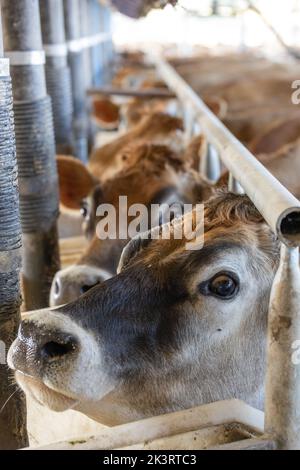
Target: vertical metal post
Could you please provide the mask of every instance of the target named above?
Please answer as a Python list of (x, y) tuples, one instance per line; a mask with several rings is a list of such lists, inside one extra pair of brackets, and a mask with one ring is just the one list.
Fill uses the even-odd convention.
[(19, 279), (19, 275), (21, 264), (21, 227), (19, 215), (19, 208), (17, 178), (17, 169), (14, 128), (12, 104), (13, 106), (11, 79), (9, 73), (9, 60), (3, 58), (2, 25), (1, 20), (1, 7), (0, 10), (0, 449), (14, 449), (26, 446), (28, 442), (26, 428), (26, 408), (24, 395), (12, 383), (12, 379), (6, 363), (6, 354), (11, 343), (16, 335), (20, 318), (20, 305), (21, 299)]
[(112, 68), (111, 66), (113, 59), (114, 52), (113, 47), (113, 43), (111, 38), (111, 13), (110, 9), (106, 6), (100, 4), (100, 11), (101, 19), (102, 31), (110, 36), (102, 45), (102, 49), (103, 51), (102, 55), (103, 59), (104, 75), (104, 81), (108, 83), (111, 79), (111, 72)]
[(95, 134), (95, 130), (91, 121), (90, 117), (92, 110), (92, 101), (91, 97), (88, 97), (86, 93), (87, 89), (91, 88), (93, 82), (92, 79), (92, 66), (91, 47), (89, 44), (89, 40), (92, 36), (92, 33), (89, 15), (89, 7), (88, 0), (80, 0), (80, 14), (81, 36), (83, 39), (87, 39), (88, 43), (83, 49), (82, 54), (83, 52), (84, 75), (85, 79), (85, 96), (87, 113), (87, 128), (88, 148), (90, 151), (93, 147)]
[(184, 137), (187, 145), (189, 143), (193, 135), (195, 118), (193, 113), (191, 109), (183, 105), (183, 109), (184, 129)]
[(82, 46), (80, 42), (81, 36), (80, 19), (80, 0), (64, 0), (64, 10), (65, 28), (68, 45), (68, 59), (71, 71), (72, 89), (73, 100), (74, 118), (73, 124), (75, 145), (74, 143), (74, 154), (84, 162), (87, 162), (88, 154), (88, 146), (87, 135), (88, 131), (87, 122), (87, 116), (86, 97), (84, 63)]
[(70, 70), (67, 63), (67, 46), (65, 36), (63, 6), (63, 0), (39, 0), (41, 20), (43, 45), (46, 55), (46, 65), (45, 69), (47, 90), (51, 98), (53, 115), (56, 146), (57, 153), (66, 154), (73, 154), (72, 148), (73, 140), (72, 131), (73, 105), (72, 101), (71, 80)]
[[(80, 0), (80, 22), (81, 38), (88, 38), (92, 36), (91, 26), (89, 19), (89, 9), (88, 0)], [(83, 57), (84, 72), (85, 84), (85, 90), (92, 87), (92, 67), (91, 60), (90, 47), (84, 47), (82, 51)]]
[(207, 147), (207, 152), (204, 158), (201, 158), (200, 163), (200, 173), (206, 177), (208, 179), (213, 182), (216, 182), (219, 178), (221, 174), (221, 168), (220, 159), (217, 150), (209, 143)]
[[(95, 87), (99, 86), (103, 84), (103, 48), (101, 43), (98, 43), (91, 48), (92, 75), (93, 86)], [(89, 11), (90, 21), (90, 26), (91, 34), (95, 35), (102, 32), (101, 15), (101, 7), (98, 0), (88, 0)]]
[(300, 285), (299, 248), (288, 248), (282, 244), (280, 265), (273, 284), (271, 295), (269, 315), (267, 364), (265, 414), (265, 428), (266, 434), (270, 434), (276, 441), (279, 449), (300, 449), (300, 326)]
[(232, 173), (229, 174), (228, 189), (229, 191), (236, 194), (245, 194), (245, 193), (242, 187), (238, 181), (236, 180), (232, 174)]
[(58, 183), (55, 156), (55, 145), (51, 105), (51, 101), (46, 92), (45, 73), (44, 65), (45, 61), (42, 45), (39, 6), (38, 0), (2, 0), (2, 9), (5, 53), (10, 59), (14, 101), (16, 143), (19, 174), (20, 202), (20, 208), (23, 238), (23, 267), (22, 271), (26, 309), (36, 309), (48, 306), (49, 293), (53, 277), (59, 267), (59, 261), (57, 231), (56, 223), (58, 214)]

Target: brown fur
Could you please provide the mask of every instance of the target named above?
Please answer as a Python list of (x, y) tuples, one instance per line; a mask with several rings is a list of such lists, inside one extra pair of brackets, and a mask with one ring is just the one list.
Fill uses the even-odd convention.
[(183, 130), (183, 123), (181, 119), (162, 113), (154, 113), (148, 116), (147, 116), (135, 127), (124, 135), (110, 143), (94, 151), (89, 162), (89, 167), (93, 175), (97, 177), (100, 181), (104, 179), (105, 175), (110, 176), (110, 169), (115, 172), (115, 170), (117, 163), (116, 158), (119, 152), (125, 147), (132, 142), (142, 139), (145, 141), (150, 141), (161, 136), (161, 138), (166, 138), (169, 134), (178, 130)]

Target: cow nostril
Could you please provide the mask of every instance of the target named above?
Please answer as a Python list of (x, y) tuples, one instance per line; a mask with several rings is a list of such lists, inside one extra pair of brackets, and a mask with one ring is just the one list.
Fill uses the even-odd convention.
[(80, 289), (80, 291), (81, 295), (87, 292), (94, 287), (100, 283), (96, 283), (92, 285), (83, 285)]
[(41, 354), (42, 358), (49, 360), (53, 360), (64, 356), (72, 352), (76, 349), (76, 344), (74, 340), (70, 338), (70, 339), (63, 343), (59, 343), (54, 341), (51, 341), (43, 345), (41, 349)]
[(57, 298), (59, 296), (60, 292), (60, 284), (58, 280), (56, 279), (54, 283), (54, 294)]

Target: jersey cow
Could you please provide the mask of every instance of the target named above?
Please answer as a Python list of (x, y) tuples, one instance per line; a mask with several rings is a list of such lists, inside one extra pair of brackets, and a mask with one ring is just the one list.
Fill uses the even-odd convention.
[[(247, 197), (222, 193), (207, 202), (204, 208), (204, 247), (198, 250), (186, 250), (186, 239), (156, 239), (155, 235), (133, 239), (124, 250), (117, 275), (97, 286), (75, 301), (65, 306), (29, 314), (22, 322), (17, 338), (9, 350), (8, 359), (10, 367), (16, 371), (16, 379), (25, 392), (53, 410), (62, 411), (70, 408), (80, 411), (104, 424), (114, 425), (215, 401), (233, 398), (241, 399), (254, 406), (263, 409), (264, 395), (265, 349), (268, 306), (271, 286), (279, 260), (279, 245), (273, 234)], [(195, 218), (203, 208), (198, 208), (183, 217), (181, 224), (191, 217)], [(176, 224), (174, 220), (170, 227), (171, 234)]]
[[(167, 212), (166, 207), (179, 205), (181, 210), (182, 205), (186, 203), (192, 204), (205, 199), (211, 194), (211, 185), (188, 165), (181, 156), (175, 153), (169, 147), (140, 142), (136, 142), (122, 151), (120, 157), (124, 162), (123, 170), (109, 180), (100, 184), (80, 162), (71, 160), (67, 157), (59, 160), (60, 187), (61, 199), (64, 205), (82, 207), (84, 218), (84, 230), (90, 241), (86, 250), (75, 266), (69, 267), (58, 272), (53, 280), (50, 298), (50, 305), (60, 305), (78, 297), (96, 284), (102, 282), (116, 273), (117, 266), (122, 249), (128, 240), (128, 232), (122, 237), (100, 239), (95, 235), (96, 225), (100, 220), (95, 218), (97, 209), (101, 204), (109, 204), (115, 208), (117, 221), (121, 213), (125, 214), (125, 218), (128, 227), (133, 218), (129, 216), (128, 209), (135, 204), (142, 204), (151, 214), (151, 207), (162, 205), (161, 219), (174, 215)], [(126, 208), (119, 206), (119, 196), (126, 197)]]

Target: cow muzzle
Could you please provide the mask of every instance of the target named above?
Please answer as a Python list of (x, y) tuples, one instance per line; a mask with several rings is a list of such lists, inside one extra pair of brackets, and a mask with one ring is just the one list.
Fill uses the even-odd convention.
[(40, 323), (33, 320), (27, 319), (21, 323), (17, 338), (12, 345), (8, 354), (8, 363), (11, 368), (18, 370), (27, 375), (37, 377), (43, 377), (45, 369), (48, 367), (58, 368), (62, 364), (69, 360), (71, 355), (74, 360), (80, 349), (79, 340), (75, 335), (63, 331)]
[(50, 293), (50, 306), (53, 307), (59, 306), (74, 301), (96, 285), (101, 283), (112, 276), (112, 274), (105, 270), (95, 267), (87, 265), (74, 265), (57, 272), (53, 280)]
[(10, 348), (8, 354), (8, 366), (15, 371), (16, 379), (21, 388), (40, 403), (56, 411), (62, 411), (72, 407), (81, 402), (85, 403), (97, 399), (114, 388), (114, 384), (107, 375), (99, 344), (93, 333), (83, 328), (61, 310), (57, 309), (46, 309), (25, 314), (19, 329), (17, 337)]

